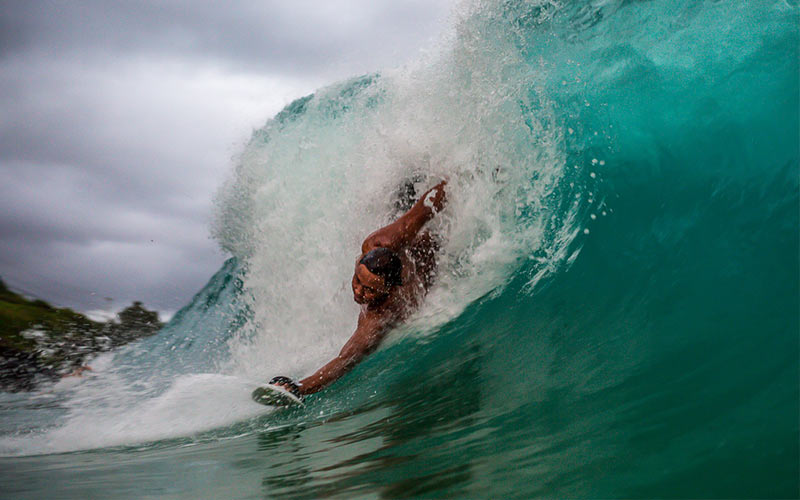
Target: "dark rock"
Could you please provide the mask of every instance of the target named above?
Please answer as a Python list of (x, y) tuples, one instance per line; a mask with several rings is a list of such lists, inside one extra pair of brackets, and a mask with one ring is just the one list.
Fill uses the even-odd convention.
[(13, 292), (0, 280), (0, 391), (13, 392), (34, 390), (41, 381), (56, 380), (67, 374), (79, 374), (90, 358), (100, 352), (107, 351), (147, 336), (153, 335), (163, 327), (157, 312), (147, 310), (139, 300), (118, 313), (117, 320), (104, 323), (95, 322), (81, 314), (69, 309), (57, 308), (41, 300), (30, 300)]

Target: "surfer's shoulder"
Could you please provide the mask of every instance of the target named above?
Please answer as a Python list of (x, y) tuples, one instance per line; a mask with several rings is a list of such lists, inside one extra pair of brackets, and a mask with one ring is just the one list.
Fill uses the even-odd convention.
[(373, 309), (367, 308), (363, 308), (359, 315), (358, 322), (358, 327), (371, 329), (376, 328), (381, 329), (386, 328), (390, 328), (403, 318), (405, 309), (405, 298), (398, 294), (392, 294), (383, 304)]
[(372, 233), (363, 241), (361, 249), (362, 255), (366, 254), (372, 250), (378, 248), (390, 248), (392, 244), (392, 239), (386, 234), (385, 227)]

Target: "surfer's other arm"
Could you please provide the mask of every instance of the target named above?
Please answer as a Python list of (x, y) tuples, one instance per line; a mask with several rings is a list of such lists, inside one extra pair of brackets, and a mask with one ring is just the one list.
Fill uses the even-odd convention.
[(381, 247), (397, 251), (408, 245), (414, 240), (421, 229), (435, 214), (442, 210), (446, 200), (445, 189), (446, 181), (442, 181), (427, 191), (421, 197), (408, 211), (394, 222), (370, 234), (364, 241), (362, 245), (362, 254), (367, 254), (370, 250)]
[(380, 318), (370, 317), (362, 314), (359, 318), (357, 329), (342, 349), (338, 356), (310, 376), (299, 382), (299, 391), (305, 395), (314, 393), (324, 388), (338, 379), (353, 368), (360, 361), (376, 349), (385, 333), (388, 325)]

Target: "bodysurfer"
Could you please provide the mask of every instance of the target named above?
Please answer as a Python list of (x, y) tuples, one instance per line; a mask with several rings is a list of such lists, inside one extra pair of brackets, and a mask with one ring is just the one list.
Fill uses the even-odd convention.
[(442, 209), (446, 201), (445, 190), (446, 181), (442, 181), (422, 195), (420, 199), (404, 214), (392, 223), (370, 234), (362, 243), (361, 254), (357, 259), (351, 285), (355, 302), (361, 305), (356, 330), (337, 356), (331, 361), (311, 375), (296, 383), (289, 378), (281, 376), (273, 378), (269, 383), (282, 387), (298, 397), (317, 392), (337, 380), (378, 347), (385, 334), (416, 309), (432, 283), (435, 274), (437, 243), (430, 233), (423, 230), (424, 225)]

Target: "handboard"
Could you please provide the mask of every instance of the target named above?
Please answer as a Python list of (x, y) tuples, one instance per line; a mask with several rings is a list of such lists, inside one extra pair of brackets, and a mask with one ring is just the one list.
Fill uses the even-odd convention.
[(254, 401), (260, 404), (270, 406), (281, 406), (285, 407), (296, 406), (303, 406), (302, 400), (282, 387), (270, 384), (264, 386), (258, 387), (252, 392), (251, 396)]

